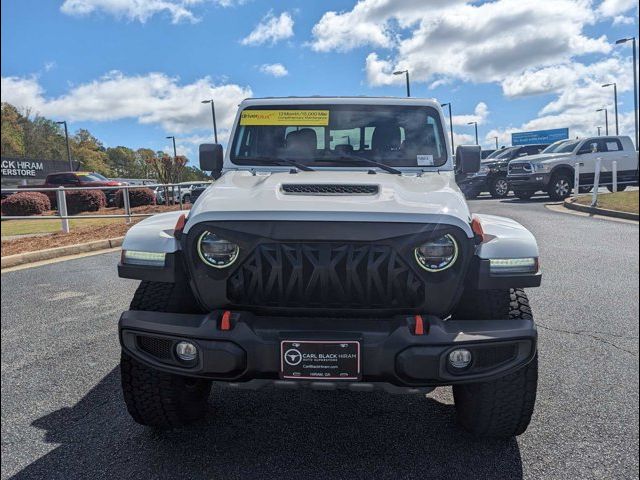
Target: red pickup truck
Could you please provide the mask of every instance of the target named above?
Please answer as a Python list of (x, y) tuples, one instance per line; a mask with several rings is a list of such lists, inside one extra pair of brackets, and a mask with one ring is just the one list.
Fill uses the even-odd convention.
[[(68, 187), (111, 187), (125, 185), (124, 183), (111, 180), (98, 173), (92, 172), (85, 172), (79, 171), (77, 172), (58, 172), (47, 175), (44, 183), (39, 185), (20, 186), (19, 188), (56, 188), (61, 186)], [(112, 189), (104, 191), (109, 205), (113, 202), (116, 190)], [(53, 197), (55, 192), (43, 192)]]

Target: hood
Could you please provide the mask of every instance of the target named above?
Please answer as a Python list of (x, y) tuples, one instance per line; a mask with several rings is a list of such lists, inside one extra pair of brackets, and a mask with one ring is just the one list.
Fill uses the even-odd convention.
[[(225, 174), (200, 196), (191, 209), (185, 232), (194, 224), (205, 221), (227, 220), (294, 221), (321, 221), (443, 223), (457, 226), (464, 230), (469, 237), (473, 236), (470, 227), (471, 216), (464, 197), (457, 186), (452, 172), (428, 173), (421, 175), (396, 175), (384, 173), (369, 174), (365, 171), (328, 171), (320, 171), (291, 173), (287, 172), (266, 172), (253, 174), (247, 171), (232, 171)], [(333, 191), (319, 194), (305, 191), (308, 185), (337, 186), (339, 191), (351, 186), (358, 187), (356, 192), (344, 194)], [(360, 188), (365, 186), (374, 192), (363, 193)]]
[(538, 162), (549, 160), (554, 160), (560, 158), (571, 156), (573, 154), (570, 152), (568, 153), (552, 153), (542, 154), (530, 155), (514, 160), (509, 163), (528, 163), (533, 161)]

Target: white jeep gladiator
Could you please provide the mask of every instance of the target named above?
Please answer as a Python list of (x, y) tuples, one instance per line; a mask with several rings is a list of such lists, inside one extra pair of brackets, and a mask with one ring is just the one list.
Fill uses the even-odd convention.
[(638, 155), (630, 136), (602, 136), (565, 141), (551, 152), (546, 152), (509, 162), (507, 179), (516, 196), (522, 199), (528, 199), (538, 191), (544, 191), (554, 200), (562, 200), (570, 196), (574, 187), (576, 166), (578, 164), (579, 181), (578, 188), (581, 194), (593, 190), (597, 161), (600, 160), (600, 186), (606, 186), (609, 190), (613, 190), (613, 178), (614, 162), (616, 162), (617, 182), (618, 191), (624, 190), (627, 186), (638, 185)]
[[(119, 319), (122, 386), (127, 409), (136, 422), (155, 427), (172, 427), (196, 421), (205, 414), (212, 381), (230, 388), (346, 389), (362, 392), (378, 390), (424, 395), (438, 386), (452, 386), (459, 424), (478, 437), (510, 437), (526, 431), (534, 408), (537, 380), (537, 332), (524, 288), (540, 286), (537, 242), (529, 231), (510, 219), (486, 215), (472, 215), (455, 181), (454, 160), (443, 125), (443, 113), (437, 101), (422, 99), (292, 97), (244, 100), (239, 108), (226, 153), (220, 145), (200, 145), (200, 167), (221, 177), (198, 198), (190, 211), (158, 214), (131, 227), (124, 241), (119, 276), (141, 280), (130, 307)], [(481, 162), (478, 146), (459, 146), (455, 165), (461, 174), (477, 171)]]

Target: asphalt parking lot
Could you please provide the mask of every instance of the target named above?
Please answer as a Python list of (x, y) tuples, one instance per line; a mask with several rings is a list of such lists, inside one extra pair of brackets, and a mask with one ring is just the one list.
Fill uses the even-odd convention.
[(531, 229), (539, 241), (544, 272), (543, 287), (529, 291), (540, 334), (540, 382), (535, 416), (527, 433), (515, 440), (496, 442), (476, 442), (456, 427), (450, 389), (439, 389), (425, 397), (341, 392), (276, 391), (240, 392), (213, 388), (209, 416), (202, 425), (166, 433), (152, 432), (132, 422), (125, 410), (119, 388), (117, 318), (129, 303), (137, 282), (117, 279), (115, 267), (118, 255), (111, 253), (2, 274), (2, 478), (130, 478), (275, 478), (286, 479), (341, 478), (489, 478), (493, 479), (586, 478), (628, 479), (638, 477), (638, 225), (557, 213), (546, 208), (544, 199), (530, 201), (480, 199), (471, 203), (473, 211), (510, 216)]

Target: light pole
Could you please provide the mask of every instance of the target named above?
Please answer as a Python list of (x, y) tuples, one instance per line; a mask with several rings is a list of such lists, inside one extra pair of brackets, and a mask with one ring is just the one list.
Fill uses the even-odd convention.
[(467, 126), (468, 125), (472, 125), (472, 123), (475, 127), (475, 135), (476, 145), (479, 145), (478, 134), (478, 122), (476, 121), (472, 121), (474, 122), (468, 122)]
[(639, 134), (638, 117), (639, 113), (638, 108), (638, 90), (637, 67), (637, 52), (636, 37), (628, 37), (616, 41), (616, 45), (621, 44), (631, 41), (632, 42), (633, 58), (634, 91), (634, 110), (635, 132), (636, 148), (640, 147), (639, 146)]
[(607, 109), (603, 107), (603, 108), (596, 110), (596, 112), (600, 112), (604, 111), (605, 115), (605, 135), (609, 136), (608, 119), (608, 113)]
[(216, 120), (215, 107), (214, 101), (215, 100), (212, 99), (208, 100), (204, 100), (200, 103), (205, 104), (210, 103), (211, 105), (212, 117), (213, 121), (214, 141), (217, 145), (218, 141), (217, 130)]
[(395, 71), (394, 70), (393, 75), (400, 75), (405, 74), (406, 78), (406, 85), (407, 97), (410, 97), (410, 87), (409, 70), (402, 70), (400, 71)]
[(602, 85), (602, 87), (606, 87), (613, 86), (614, 90), (614, 103), (615, 119), (616, 131), (616, 135), (619, 135), (619, 130), (618, 111), (617, 90), (617, 85), (614, 81), (614, 83), (610, 83)]
[(173, 143), (174, 158), (174, 162), (175, 161), (177, 157), (176, 142), (175, 136), (169, 136), (165, 137), (168, 139), (172, 139)]
[(496, 137), (492, 137), (496, 140), (495, 141), (496, 150), (498, 150), (499, 147), (498, 144), (499, 137), (495, 136)]
[(450, 129), (451, 147), (452, 153), (455, 150), (454, 145), (453, 122), (452, 124), (452, 107), (450, 102), (448, 103), (441, 104), (441, 108), (448, 107), (449, 119)]
[(599, 126), (597, 128), (597, 133), (598, 131), (597, 135), (598, 137), (601, 136), (601, 128), (603, 127)]
[(65, 121), (57, 121), (56, 124), (60, 124), (64, 125), (65, 138), (66, 142), (67, 158), (69, 166), (69, 170), (73, 172), (73, 167), (71, 157), (69, 140), (67, 122)]

